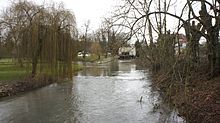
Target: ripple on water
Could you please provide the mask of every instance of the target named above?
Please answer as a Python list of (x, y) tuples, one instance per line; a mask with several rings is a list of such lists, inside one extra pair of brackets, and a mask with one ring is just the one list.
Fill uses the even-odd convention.
[[(80, 71), (77, 76), (73, 77), (73, 81), (59, 84), (54, 84), (34, 91), (10, 98), (4, 99), (0, 102), (0, 122), (5, 123), (9, 122), (14, 123), (39, 123), (43, 122), (50, 123), (70, 122), (93, 123), (165, 123), (163, 122), (172, 123), (181, 123), (184, 121), (177, 116), (175, 111), (170, 109), (167, 105), (162, 103), (158, 92), (154, 91), (150, 85), (151, 83), (148, 77), (147, 71), (143, 70), (138, 70), (135, 64), (129, 61), (123, 62), (124, 61), (116, 62), (118, 61), (101, 66), (90, 64), (84, 71)], [(143, 96), (143, 102), (138, 102), (141, 96)], [(159, 104), (162, 105), (155, 109), (155, 104)]]

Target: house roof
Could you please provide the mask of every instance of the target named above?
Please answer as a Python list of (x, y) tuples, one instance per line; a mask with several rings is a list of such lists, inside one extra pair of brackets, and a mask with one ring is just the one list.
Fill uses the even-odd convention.
[(183, 34), (178, 34), (178, 36), (180, 43), (187, 43), (187, 39), (185, 35)]

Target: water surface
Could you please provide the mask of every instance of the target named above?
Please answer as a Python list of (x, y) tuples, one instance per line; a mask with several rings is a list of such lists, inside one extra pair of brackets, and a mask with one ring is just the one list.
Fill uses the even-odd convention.
[[(183, 123), (182, 119), (176, 115), (177, 113), (169, 108), (166, 104), (161, 103), (161, 99), (158, 92), (153, 90), (151, 86), (151, 81), (149, 78), (148, 71), (144, 70), (131, 61), (116, 61), (111, 63), (101, 64), (95, 64), (87, 63), (85, 69), (79, 72), (74, 76), (72, 81), (63, 83), (54, 84), (37, 90), (16, 96), (4, 98), (0, 100), (0, 122), (3, 123), (76, 123), (148, 123)], [(140, 96), (143, 96), (143, 101), (139, 102)]]

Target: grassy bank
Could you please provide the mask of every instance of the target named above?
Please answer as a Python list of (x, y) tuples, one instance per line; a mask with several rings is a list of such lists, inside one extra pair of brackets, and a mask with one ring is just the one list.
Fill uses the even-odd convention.
[[(13, 59), (1, 59), (0, 62), (0, 81), (5, 81), (16, 80), (21, 79), (25, 77), (29, 74), (30, 68), (22, 67), (16, 64), (11, 60)], [(77, 71), (81, 70), (83, 66), (75, 63), (73, 63), (72, 66), (72, 68), (74, 72)]]
[[(2, 97), (14, 95), (20, 92), (30, 91), (31, 90), (42, 87), (47, 85), (59, 81), (55, 78), (53, 78), (48, 74), (38, 74), (37, 77), (33, 78), (28, 77), (30, 74), (30, 68), (24, 67), (20, 67), (20, 66), (15, 64), (11, 59), (1, 59), (0, 62), (0, 97)], [(81, 70), (83, 66), (78, 64), (73, 63), (72, 66), (73, 71), (75, 72)]]
[(79, 64), (73, 64), (72, 67), (73, 71), (75, 72), (79, 71), (83, 69), (83, 65)]
[(0, 81), (7, 81), (21, 79), (23, 78), (28, 74), (27, 71), (24, 67), (21, 67), (12, 62), (12, 59), (1, 59), (0, 62)]

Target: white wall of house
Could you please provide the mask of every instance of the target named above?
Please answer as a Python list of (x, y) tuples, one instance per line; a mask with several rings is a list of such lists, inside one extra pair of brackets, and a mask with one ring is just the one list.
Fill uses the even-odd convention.
[(134, 47), (120, 47), (118, 51), (118, 55), (121, 55), (126, 52), (131, 56), (136, 56), (136, 48)]

